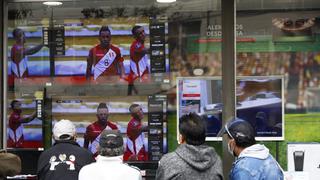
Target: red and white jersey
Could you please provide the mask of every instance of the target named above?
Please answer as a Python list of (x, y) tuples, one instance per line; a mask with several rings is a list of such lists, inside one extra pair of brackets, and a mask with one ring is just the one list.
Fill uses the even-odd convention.
[(127, 140), (125, 154), (124, 152), (123, 159), (124, 161), (131, 160), (129, 159), (132, 155), (136, 155), (137, 156), (137, 160), (141, 161), (145, 161), (148, 160), (148, 156), (147, 151), (144, 144), (144, 140), (145, 138), (144, 133), (136, 134), (134, 133), (136, 129), (140, 129), (142, 126), (142, 122), (137, 120), (133, 118), (129, 121), (127, 129)]
[(7, 147), (18, 148), (24, 147), (23, 146), (24, 139), (23, 132), (23, 126), (21, 122), (20, 123), (21, 116), (21, 112), (13, 111), (15, 112), (12, 112), (9, 118), (9, 126), (7, 130), (8, 130), (8, 134)]
[(116, 130), (120, 128), (115, 124), (111, 122), (108, 119), (106, 127), (97, 121), (91, 124), (86, 128), (86, 132), (84, 136), (85, 140), (88, 140), (89, 142), (89, 144), (88, 149), (95, 155), (97, 155), (97, 149), (99, 145), (99, 142), (101, 133), (104, 129), (111, 130)]
[[(23, 55), (23, 58), (20, 60), (17, 59), (16, 54), (23, 54), (23, 52), (25, 49), (22, 45), (16, 44), (14, 44), (11, 49), (11, 57), (12, 61), (11, 62), (11, 72), (14, 77), (18, 77), (19, 78), (28, 76), (28, 66), (27, 68), (28, 57)], [(20, 51), (19, 53), (17, 52)]]
[(100, 46), (100, 44), (90, 49), (89, 54), (89, 58), (90, 56), (93, 60), (93, 69), (94, 77), (95, 81), (99, 76), (111, 76), (118, 75), (120, 74), (118, 66), (119, 62), (123, 62), (123, 58), (121, 54), (120, 50), (117, 46), (110, 45), (110, 48), (104, 48)]
[(150, 66), (148, 62), (148, 57), (146, 54), (142, 56), (140, 53), (136, 53), (136, 52), (140, 52), (144, 50), (144, 44), (136, 40), (132, 43), (132, 44), (130, 48), (130, 72), (134, 74), (136, 76), (140, 77), (150, 72)]

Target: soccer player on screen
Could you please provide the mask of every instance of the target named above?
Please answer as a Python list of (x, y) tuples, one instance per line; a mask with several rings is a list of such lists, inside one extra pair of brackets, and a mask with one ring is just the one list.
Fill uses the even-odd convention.
[(96, 115), (98, 120), (89, 125), (86, 129), (86, 133), (84, 135), (84, 148), (86, 148), (90, 150), (95, 156), (98, 155), (98, 151), (97, 148), (99, 145), (100, 136), (101, 132), (105, 129), (110, 130), (115, 130), (119, 129), (119, 126), (109, 120), (108, 121), (109, 112), (108, 108), (106, 104), (107, 103), (100, 103), (98, 106)]
[(13, 85), (14, 83), (14, 78), (21, 78), (26, 77), (29, 75), (28, 68), (28, 55), (31, 55), (36, 53), (42, 49), (43, 45), (44, 44), (40, 44), (30, 48), (25, 47), (26, 39), (25, 34), (23, 30), (18, 28), (17, 28), (13, 30), (12, 34), (15, 40), (15, 42), (12, 47), (11, 50), (11, 61), (12, 59), (11, 66), (11, 76), (8, 77), (10, 82), (9, 85)]
[(129, 108), (132, 117), (128, 124), (127, 131), (127, 141), (125, 153), (124, 152), (123, 159), (125, 161), (144, 161), (148, 160), (148, 155), (144, 142), (145, 137), (143, 132), (148, 130), (147, 126), (143, 126), (142, 121), (144, 117), (143, 111), (141, 106), (137, 104), (132, 104)]
[(7, 147), (12, 148), (23, 148), (24, 146), (24, 140), (23, 127), (23, 123), (28, 123), (35, 119), (36, 117), (36, 112), (33, 112), (31, 115), (27, 116), (22, 116), (21, 103), (21, 102), (17, 100), (13, 100), (10, 105), (11, 105), (12, 111), (9, 118), (8, 132)]
[(132, 33), (135, 40), (134, 41), (131, 45), (130, 50), (130, 73), (134, 75), (136, 77), (141, 77), (145, 75), (146, 74), (150, 73), (150, 66), (148, 62), (148, 59), (147, 54), (149, 51), (149, 49), (145, 48), (144, 44), (145, 38), (145, 32), (143, 27), (141, 26), (134, 26), (132, 29)]
[(116, 76), (120, 75), (120, 77), (123, 77), (125, 73), (123, 64), (123, 60), (124, 60), (121, 54), (120, 49), (112, 44), (111, 43), (111, 33), (110, 29), (106, 26), (102, 26), (99, 32), (99, 38), (100, 44), (97, 45), (91, 49), (90, 48), (89, 54), (87, 58), (87, 61), (86, 78), (90, 80), (92, 67), (93, 67), (93, 77), (96, 81), (99, 77), (104, 76)]

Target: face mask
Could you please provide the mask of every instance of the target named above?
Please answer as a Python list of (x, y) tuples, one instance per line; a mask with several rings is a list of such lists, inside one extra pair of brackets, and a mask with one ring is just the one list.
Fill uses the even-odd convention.
[(229, 140), (228, 147), (228, 151), (233, 157), (234, 155), (234, 151), (233, 153), (234, 147), (232, 150), (230, 143), (232, 142), (230, 141)]

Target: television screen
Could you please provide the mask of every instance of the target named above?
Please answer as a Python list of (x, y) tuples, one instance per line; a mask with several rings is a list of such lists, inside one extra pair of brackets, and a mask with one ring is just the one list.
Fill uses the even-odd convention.
[[(256, 140), (281, 140), (284, 138), (283, 109), (283, 81), (281, 77), (241, 77), (237, 79), (236, 86), (236, 96), (237, 102), (236, 106), (237, 116), (238, 117), (247, 121), (253, 126), (256, 131)], [(178, 78), (177, 82), (178, 118), (187, 113), (194, 112), (202, 116), (207, 125), (207, 140), (221, 140), (217, 135), (221, 128), (222, 124), (222, 111), (223, 107), (222, 100), (222, 83), (221, 79), (217, 77), (199, 78), (185, 77), (187, 78)]]
[(9, 103), (6, 127), (7, 127), (7, 148), (43, 148), (43, 143), (42, 118), (43, 101), (38, 99), (37, 101), (34, 97), (28, 96), (30, 97), (13, 98), (9, 98), (8, 101)]
[[(52, 128), (56, 122), (62, 119), (69, 119), (75, 124), (77, 133), (77, 141), (80, 146), (87, 148), (94, 154), (99, 154), (97, 149), (99, 142), (100, 134), (103, 129), (117, 129), (123, 134), (124, 140), (124, 144), (126, 148), (124, 155), (124, 160), (129, 162), (140, 161), (157, 161), (161, 158), (162, 154), (167, 152), (167, 124), (166, 120), (167, 104), (166, 96), (162, 95), (152, 95), (148, 96), (68, 96), (54, 96), (52, 99)], [(141, 131), (136, 130), (141, 128)]]
[[(166, 40), (166, 34), (168, 34), (168, 25), (166, 18), (153, 18), (146, 16), (133, 17), (118, 17), (95, 19), (64, 19), (63, 23), (50, 28), (43, 24), (28, 26), (8, 27), (8, 59), (10, 60), (8, 64), (8, 74), (9, 86), (28, 85), (40, 84), (42, 86), (49, 82), (62, 85), (70, 85), (70, 83), (77, 85), (87, 84), (87, 79), (90, 79), (91, 84), (116, 82), (121, 84), (127, 84), (136, 79), (140, 79), (135, 83), (149, 83), (155, 81), (160, 78), (155, 78), (150, 74), (157, 73), (161, 73), (166, 74), (169, 70), (168, 47)], [(97, 45), (101, 44), (99, 38), (101, 27), (107, 27), (104, 31), (110, 32), (110, 42), (112, 46), (107, 53), (103, 51)], [(13, 34), (17, 35), (24, 33), (24, 42), (19, 44), (17, 39)], [(140, 42), (133, 33), (137, 33), (143, 31), (144, 38)], [(141, 28), (133, 32), (134, 26), (138, 26)], [(33, 51), (21, 53), (22, 50), (26, 51), (33, 48)], [(42, 43), (46, 46), (41, 47), (37, 45)], [(121, 73), (123, 75), (119, 81)], [(129, 75), (131, 71), (132, 76)]]

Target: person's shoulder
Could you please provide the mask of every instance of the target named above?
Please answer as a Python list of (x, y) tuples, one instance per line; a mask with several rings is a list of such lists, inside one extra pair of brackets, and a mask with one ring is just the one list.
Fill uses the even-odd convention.
[(125, 163), (124, 162), (123, 167), (128, 170), (125, 171), (133, 175), (134, 174), (137, 176), (141, 176), (141, 173), (139, 168), (135, 166), (133, 166), (129, 165)]
[(135, 119), (133, 118), (131, 118), (128, 123), (128, 125), (135, 125), (137, 123)]
[(80, 169), (79, 176), (86, 174), (88, 171), (90, 173), (92, 171), (96, 169), (97, 169), (97, 164), (98, 163), (94, 162), (90, 164), (88, 164), (84, 166)]
[(97, 127), (98, 122), (96, 121), (92, 123), (87, 126), (87, 130), (89, 129), (93, 129), (96, 125)]
[(164, 155), (162, 157), (160, 160), (160, 164), (165, 164), (172, 165), (174, 166), (179, 160), (178, 161), (179, 157), (175, 151), (173, 152), (171, 152)]
[(133, 118), (129, 121), (128, 126), (128, 127), (133, 128), (139, 128), (140, 125), (141, 127), (141, 122), (140, 122), (137, 120)]
[(120, 49), (117, 45), (111, 44), (110, 47), (113, 51), (120, 52)]
[(99, 46), (101, 45), (97, 44), (95, 45), (91, 48), (90, 49), (89, 51), (95, 51), (101, 47)]
[(123, 165), (129, 169), (133, 170), (131, 171), (136, 171), (140, 173), (140, 169), (138, 167), (130, 165), (126, 163), (123, 163)]
[(118, 129), (118, 127), (116, 123), (110, 120), (107, 121), (109, 127), (112, 129)]

